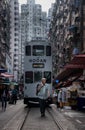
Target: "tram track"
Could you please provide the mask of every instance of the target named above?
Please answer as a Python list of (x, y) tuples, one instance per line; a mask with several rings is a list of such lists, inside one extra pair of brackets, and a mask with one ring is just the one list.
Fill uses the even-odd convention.
[(64, 130), (64, 129), (60, 124), (58, 120), (56, 120), (50, 109), (51, 108), (47, 108), (48, 113), (49, 113), (57, 127), (58, 127), (59, 130)]
[(29, 107), (26, 115), (19, 129), (17, 130), (23, 130), (23, 127), (25, 123), (28, 116), (31, 109)]
[[(57, 120), (55, 120), (54, 115), (49, 111), (51, 111), (50, 108), (47, 108), (46, 110), (46, 114), (47, 112), (50, 116), (56, 127), (56, 130), (64, 130)], [(20, 129), (18, 130), (25, 130), (23, 128), (27, 120), (28, 117), (29, 119), (28, 115), (29, 117), (29, 113), (33, 110), (30, 108), (28, 108), (28, 110), (27, 114), (24, 119)], [(41, 118), (42, 118), (42, 117), (41, 116)], [(44, 118), (43, 117), (43, 119), (44, 119)], [(36, 120), (37, 120), (37, 119), (36, 118)], [(39, 129), (39, 128), (38, 127), (38, 129)], [(35, 129), (34, 128), (34, 130), (35, 130)]]

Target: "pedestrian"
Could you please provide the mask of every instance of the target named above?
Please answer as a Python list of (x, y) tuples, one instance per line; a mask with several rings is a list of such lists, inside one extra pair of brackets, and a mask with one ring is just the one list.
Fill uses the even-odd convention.
[(62, 104), (62, 89), (60, 89), (58, 93), (58, 100), (59, 106), (61, 109), (63, 105)]
[(46, 82), (46, 78), (42, 78), (41, 81), (41, 83), (37, 85), (37, 93), (39, 100), (40, 107), (41, 117), (45, 116), (46, 100), (50, 95), (49, 87), (47, 83)]
[(13, 104), (16, 104), (17, 102), (17, 90), (15, 86), (14, 85), (14, 89), (12, 91), (12, 96)]
[(5, 112), (7, 105), (8, 94), (8, 90), (6, 86), (4, 85), (2, 90), (1, 91), (1, 96), (2, 106), (2, 110), (4, 110)]

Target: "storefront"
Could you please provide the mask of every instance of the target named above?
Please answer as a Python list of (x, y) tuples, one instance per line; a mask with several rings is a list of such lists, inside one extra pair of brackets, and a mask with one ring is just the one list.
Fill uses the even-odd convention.
[[(72, 59), (70, 63), (65, 66), (63, 71), (55, 78), (55, 81), (57, 80), (60, 82), (56, 84), (56, 82), (55, 85), (56, 89), (63, 88), (68, 88), (70, 89), (66, 89), (70, 92), (70, 96), (68, 100), (69, 103), (67, 103), (73, 107), (75, 107), (75, 106), (80, 109), (81, 107), (81, 110), (84, 106), (85, 108), (85, 91), (84, 93), (85, 89), (85, 80), (84, 81), (83, 79), (83, 82), (84, 86), (82, 87), (80, 79), (82, 77), (85, 79), (85, 74), (84, 76), (85, 68), (85, 54), (81, 54), (83, 55), (77, 55)], [(80, 84), (80, 90), (78, 87), (79, 86), (78, 83)], [(75, 85), (76, 87), (74, 87)], [(83, 92), (82, 90), (83, 88)]]

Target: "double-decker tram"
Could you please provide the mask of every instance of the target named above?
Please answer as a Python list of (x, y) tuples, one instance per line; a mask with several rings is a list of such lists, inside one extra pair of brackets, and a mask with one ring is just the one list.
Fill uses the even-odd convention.
[(51, 47), (48, 42), (49, 41), (43, 40), (33, 40), (31, 41), (27, 43), (26, 42), (25, 49), (24, 66), (24, 104), (33, 103), (38, 103), (38, 98), (36, 94), (36, 90), (37, 84), (41, 82), (41, 80), (44, 76), (46, 79), (46, 81), (49, 85), (49, 89), (51, 93), (52, 91), (52, 60), (51, 51)]

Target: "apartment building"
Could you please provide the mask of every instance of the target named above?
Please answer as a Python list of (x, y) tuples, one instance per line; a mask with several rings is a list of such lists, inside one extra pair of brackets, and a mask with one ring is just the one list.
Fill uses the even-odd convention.
[(10, 0), (10, 52), (11, 56), (12, 70), (14, 72), (12, 72), (14, 76), (14, 80), (17, 81), (18, 80), (18, 76), (19, 70), (18, 72), (19, 68), (19, 5), (18, 0)]
[(84, 0), (56, 0), (56, 1), (53, 12), (53, 19), (50, 26), (51, 26), (50, 29), (49, 34), (50, 32), (50, 42), (53, 43), (53, 54), (54, 58), (53, 59), (53, 63), (54, 73), (58, 72), (57, 73), (57, 74), (60, 73), (60, 72), (65, 65), (67, 63), (71, 60), (73, 56), (84, 52), (85, 50), (84, 36), (85, 34), (84, 23), (85, 23), (84, 19), (85, 15), (85, 9), (84, 11), (85, 5), (85, 4)]
[(34, 38), (36, 37), (40, 37), (47, 38), (46, 28), (47, 26), (47, 17), (46, 12), (42, 12), (42, 8), (41, 5), (37, 4), (35, 4), (35, 0), (28, 0), (27, 3), (28, 4), (25, 4), (21, 5), (21, 47), (22, 51), (21, 49), (22, 55), (22, 64), (21, 62), (22, 66), (22, 72), (23, 74), (24, 64), (24, 46), (26, 42), (30, 41)]
[(49, 31), (51, 22), (53, 18), (53, 15), (52, 15), (54, 7), (55, 4), (53, 3), (52, 2), (51, 6), (48, 11), (47, 22), (47, 30), (48, 40), (49, 38)]
[(9, 0), (0, 0), (0, 68), (3, 68), (8, 69), (8, 66), (6, 64), (6, 55), (10, 56), (9, 55), (10, 43), (9, 41), (10, 35), (9, 30), (10, 24), (8, 23), (10, 23), (9, 8)]

